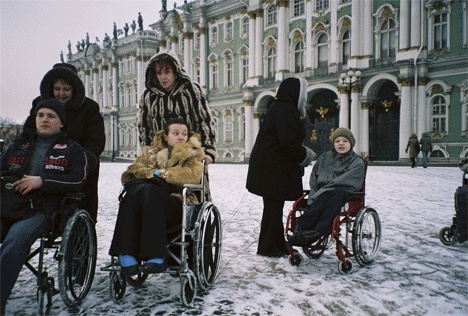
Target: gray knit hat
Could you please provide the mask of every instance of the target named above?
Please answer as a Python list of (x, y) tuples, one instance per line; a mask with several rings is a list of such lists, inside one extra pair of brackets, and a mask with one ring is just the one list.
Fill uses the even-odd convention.
[(66, 110), (64, 106), (58, 101), (54, 99), (44, 99), (40, 101), (36, 107), (35, 112), (36, 116), (39, 109), (43, 108), (47, 108), (51, 109), (56, 112), (60, 119), (62, 124), (65, 125), (66, 121)]
[(351, 144), (351, 148), (353, 148), (354, 147), (356, 142), (353, 133), (349, 129), (344, 127), (340, 127), (333, 132), (332, 137), (332, 142), (333, 144), (336, 138), (341, 136), (344, 137), (349, 140)]

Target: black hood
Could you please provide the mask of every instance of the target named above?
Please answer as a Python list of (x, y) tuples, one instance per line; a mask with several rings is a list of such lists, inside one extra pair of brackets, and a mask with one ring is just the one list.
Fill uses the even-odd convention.
[(66, 108), (71, 108), (75, 110), (79, 109), (83, 103), (85, 99), (85, 90), (84, 85), (77, 73), (68, 67), (56, 66), (46, 73), (41, 82), (40, 87), (40, 93), (42, 99), (54, 98), (52, 90), (52, 86), (54, 81), (58, 78), (65, 78), (72, 84), (74, 88), (74, 92), (73, 96), (65, 105)]

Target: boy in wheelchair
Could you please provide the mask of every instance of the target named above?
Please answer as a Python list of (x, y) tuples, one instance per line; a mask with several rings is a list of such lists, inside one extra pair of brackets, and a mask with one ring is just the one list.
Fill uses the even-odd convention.
[(333, 219), (339, 214), (342, 207), (348, 200), (350, 192), (356, 192), (361, 190), (364, 179), (365, 171), (364, 160), (352, 150), (355, 144), (355, 139), (351, 131), (346, 128), (340, 127), (333, 132), (332, 136), (333, 150), (324, 153), (319, 157), (314, 165), (309, 181), (310, 187), (310, 191), (307, 202), (307, 210), (298, 219), (295, 231), (288, 237), (288, 241), (291, 245), (298, 246), (306, 246), (311, 244), (323, 237), (328, 236), (331, 232)]
[(28, 134), (17, 139), (1, 157), (1, 173), (2, 177), (1, 202), (1, 235), (0, 260), (1, 282), (1, 315), (5, 313), (6, 304), (23, 265), (26, 261), (32, 245), (40, 237), (48, 231), (52, 213), (60, 209), (62, 198), (66, 193), (79, 192), (87, 175), (87, 160), (83, 148), (76, 142), (68, 138), (63, 129), (66, 119), (66, 112), (64, 106), (54, 99), (44, 99), (36, 106), (36, 131), (32, 131)]
[[(166, 123), (164, 130), (157, 132), (153, 139), (153, 145), (144, 147), (142, 155), (135, 160), (120, 177), (125, 188), (120, 196), (120, 205), (113, 238), (109, 252), (110, 256), (118, 256), (122, 274), (126, 276), (133, 276), (143, 271), (149, 274), (164, 272), (167, 268), (167, 227), (180, 225), (182, 218), (182, 204), (181, 193), (184, 184), (200, 184), (204, 168), (202, 161), (204, 154), (200, 141), (199, 135), (188, 130), (187, 124), (179, 117), (169, 119)], [(197, 203), (197, 197), (192, 193), (189, 203)]]

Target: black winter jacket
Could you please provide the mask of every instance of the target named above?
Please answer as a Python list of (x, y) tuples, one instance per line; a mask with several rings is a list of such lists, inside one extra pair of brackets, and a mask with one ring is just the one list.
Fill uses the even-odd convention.
[[(42, 188), (35, 193), (35, 198), (42, 199), (41, 203), (45, 212), (46, 216), (50, 216), (52, 212), (60, 208), (61, 199), (65, 193), (82, 191), (82, 187), (87, 175), (87, 171), (88, 167), (86, 155), (82, 147), (76, 142), (67, 137), (66, 133), (62, 133), (47, 152), (42, 171), (39, 175), (43, 181)], [(35, 131), (17, 139), (13, 143), (2, 156), (1, 161), (1, 170), (2, 176), (7, 175), (11, 175), (20, 176), (24, 175), (27, 165), (32, 153), (36, 137)]]

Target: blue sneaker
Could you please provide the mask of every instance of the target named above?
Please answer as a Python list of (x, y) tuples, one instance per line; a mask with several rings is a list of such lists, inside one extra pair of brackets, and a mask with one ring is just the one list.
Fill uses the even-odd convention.
[(121, 273), (125, 276), (131, 276), (139, 274), (140, 270), (139, 266), (139, 262), (133, 256), (127, 255), (119, 255), (118, 257), (121, 267)]
[(144, 263), (143, 268), (148, 274), (160, 273), (165, 271), (166, 269), (167, 271), (167, 264), (164, 258), (154, 258), (149, 260)]

